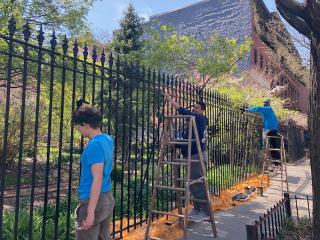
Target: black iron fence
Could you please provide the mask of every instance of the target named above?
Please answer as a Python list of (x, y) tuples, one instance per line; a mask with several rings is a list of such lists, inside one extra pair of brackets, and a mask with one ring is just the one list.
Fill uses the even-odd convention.
[[(299, 160), (307, 155), (309, 146), (308, 145), (308, 131), (298, 126), (294, 125), (289, 121), (288, 126), (281, 125), (279, 126), (281, 134), (285, 136), (286, 136), (285, 141), (285, 148), (287, 152), (287, 156), (288, 160), (293, 162)], [(295, 147), (298, 146), (300, 147)]]
[(246, 225), (247, 237), (248, 240), (271, 240), (276, 239), (287, 226), (288, 220), (292, 219), (294, 221), (300, 221), (301, 217), (311, 220), (312, 216), (312, 199), (310, 199), (308, 195), (306, 197), (302, 197), (295, 195), (291, 196), (287, 193), (285, 193), (284, 198), (275, 205), (262, 216), (259, 217), (259, 220), (255, 220), (254, 225)]
[[(112, 173), (113, 189), (116, 205), (113, 215), (112, 233), (114, 238), (121, 238), (124, 231), (128, 231), (144, 223), (148, 216), (149, 200), (152, 190), (162, 122), (164, 114), (173, 114), (174, 110), (164, 102), (161, 89), (166, 88), (182, 106), (189, 107), (199, 100), (205, 101), (207, 105), (206, 114), (209, 120), (207, 148), (209, 159), (207, 172), (211, 193), (218, 195), (222, 191), (245, 179), (256, 172), (260, 165), (257, 156), (261, 131), (261, 124), (256, 118), (234, 109), (228, 98), (211, 91), (200, 88), (196, 85), (135, 63), (128, 63), (118, 55), (107, 54), (102, 50), (85, 46), (81, 49), (77, 43), (70, 43), (67, 38), (60, 38), (53, 33), (47, 42), (42, 28), (36, 33), (31, 32), (29, 24), (25, 24), (20, 32), (12, 17), (7, 33), (0, 33), (0, 180), (0, 239), (73, 239), (74, 210), (77, 203), (77, 189), (80, 170), (80, 155), (85, 145), (85, 141), (74, 128), (70, 118), (75, 108), (75, 101), (80, 98), (89, 101), (100, 109), (104, 119), (102, 129), (115, 137), (115, 145), (114, 168)], [(173, 209), (175, 205), (175, 195), (169, 190), (161, 193), (157, 203), (160, 209), (165, 210)], [(161, 169), (161, 174), (171, 182), (172, 169), (168, 168)]]
[(306, 218), (312, 221), (313, 198), (308, 195), (304, 196), (298, 195), (300, 196), (294, 195), (294, 196), (290, 196), (291, 202), (292, 206), (293, 204), (292, 211), (292, 217), (298, 221), (300, 221), (301, 218)]

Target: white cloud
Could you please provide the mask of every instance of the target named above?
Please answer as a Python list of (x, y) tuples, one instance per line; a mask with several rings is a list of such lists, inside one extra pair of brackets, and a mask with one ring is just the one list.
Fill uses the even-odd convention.
[(139, 16), (145, 20), (146, 21), (148, 21), (151, 15), (153, 15), (153, 10), (149, 7), (144, 7), (146, 8), (142, 8), (137, 11)]

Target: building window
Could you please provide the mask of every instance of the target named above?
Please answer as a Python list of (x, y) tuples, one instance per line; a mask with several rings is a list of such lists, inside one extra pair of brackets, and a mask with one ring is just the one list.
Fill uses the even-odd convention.
[(271, 73), (273, 77), (275, 74), (275, 70), (274, 66), (271, 66)]
[(254, 64), (257, 65), (257, 49), (254, 49)]
[(267, 58), (266, 59), (265, 64), (266, 66), (265, 71), (267, 75), (269, 72), (269, 66)]
[(263, 56), (261, 53), (260, 58), (260, 68), (262, 71), (263, 68), (263, 64), (264, 66), (263, 61)]

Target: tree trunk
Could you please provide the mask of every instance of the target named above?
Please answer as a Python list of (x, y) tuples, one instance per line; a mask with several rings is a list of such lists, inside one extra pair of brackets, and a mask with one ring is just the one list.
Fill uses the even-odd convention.
[(312, 60), (311, 69), (310, 102), (309, 122), (310, 138), (310, 157), (312, 177), (313, 197), (313, 240), (320, 240), (320, 175), (320, 149), (319, 145), (320, 141), (320, 38), (313, 35), (311, 39), (311, 62)]

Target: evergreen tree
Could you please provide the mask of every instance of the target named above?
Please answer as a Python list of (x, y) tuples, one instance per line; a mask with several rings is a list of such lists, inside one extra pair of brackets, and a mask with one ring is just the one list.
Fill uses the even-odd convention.
[(124, 15), (120, 22), (120, 29), (115, 33), (112, 44), (113, 49), (117, 52), (122, 54), (137, 53), (140, 51), (143, 45), (142, 36), (143, 32), (143, 28), (141, 25), (141, 19), (136, 12), (134, 6), (131, 4), (129, 4), (127, 9), (124, 11)]

